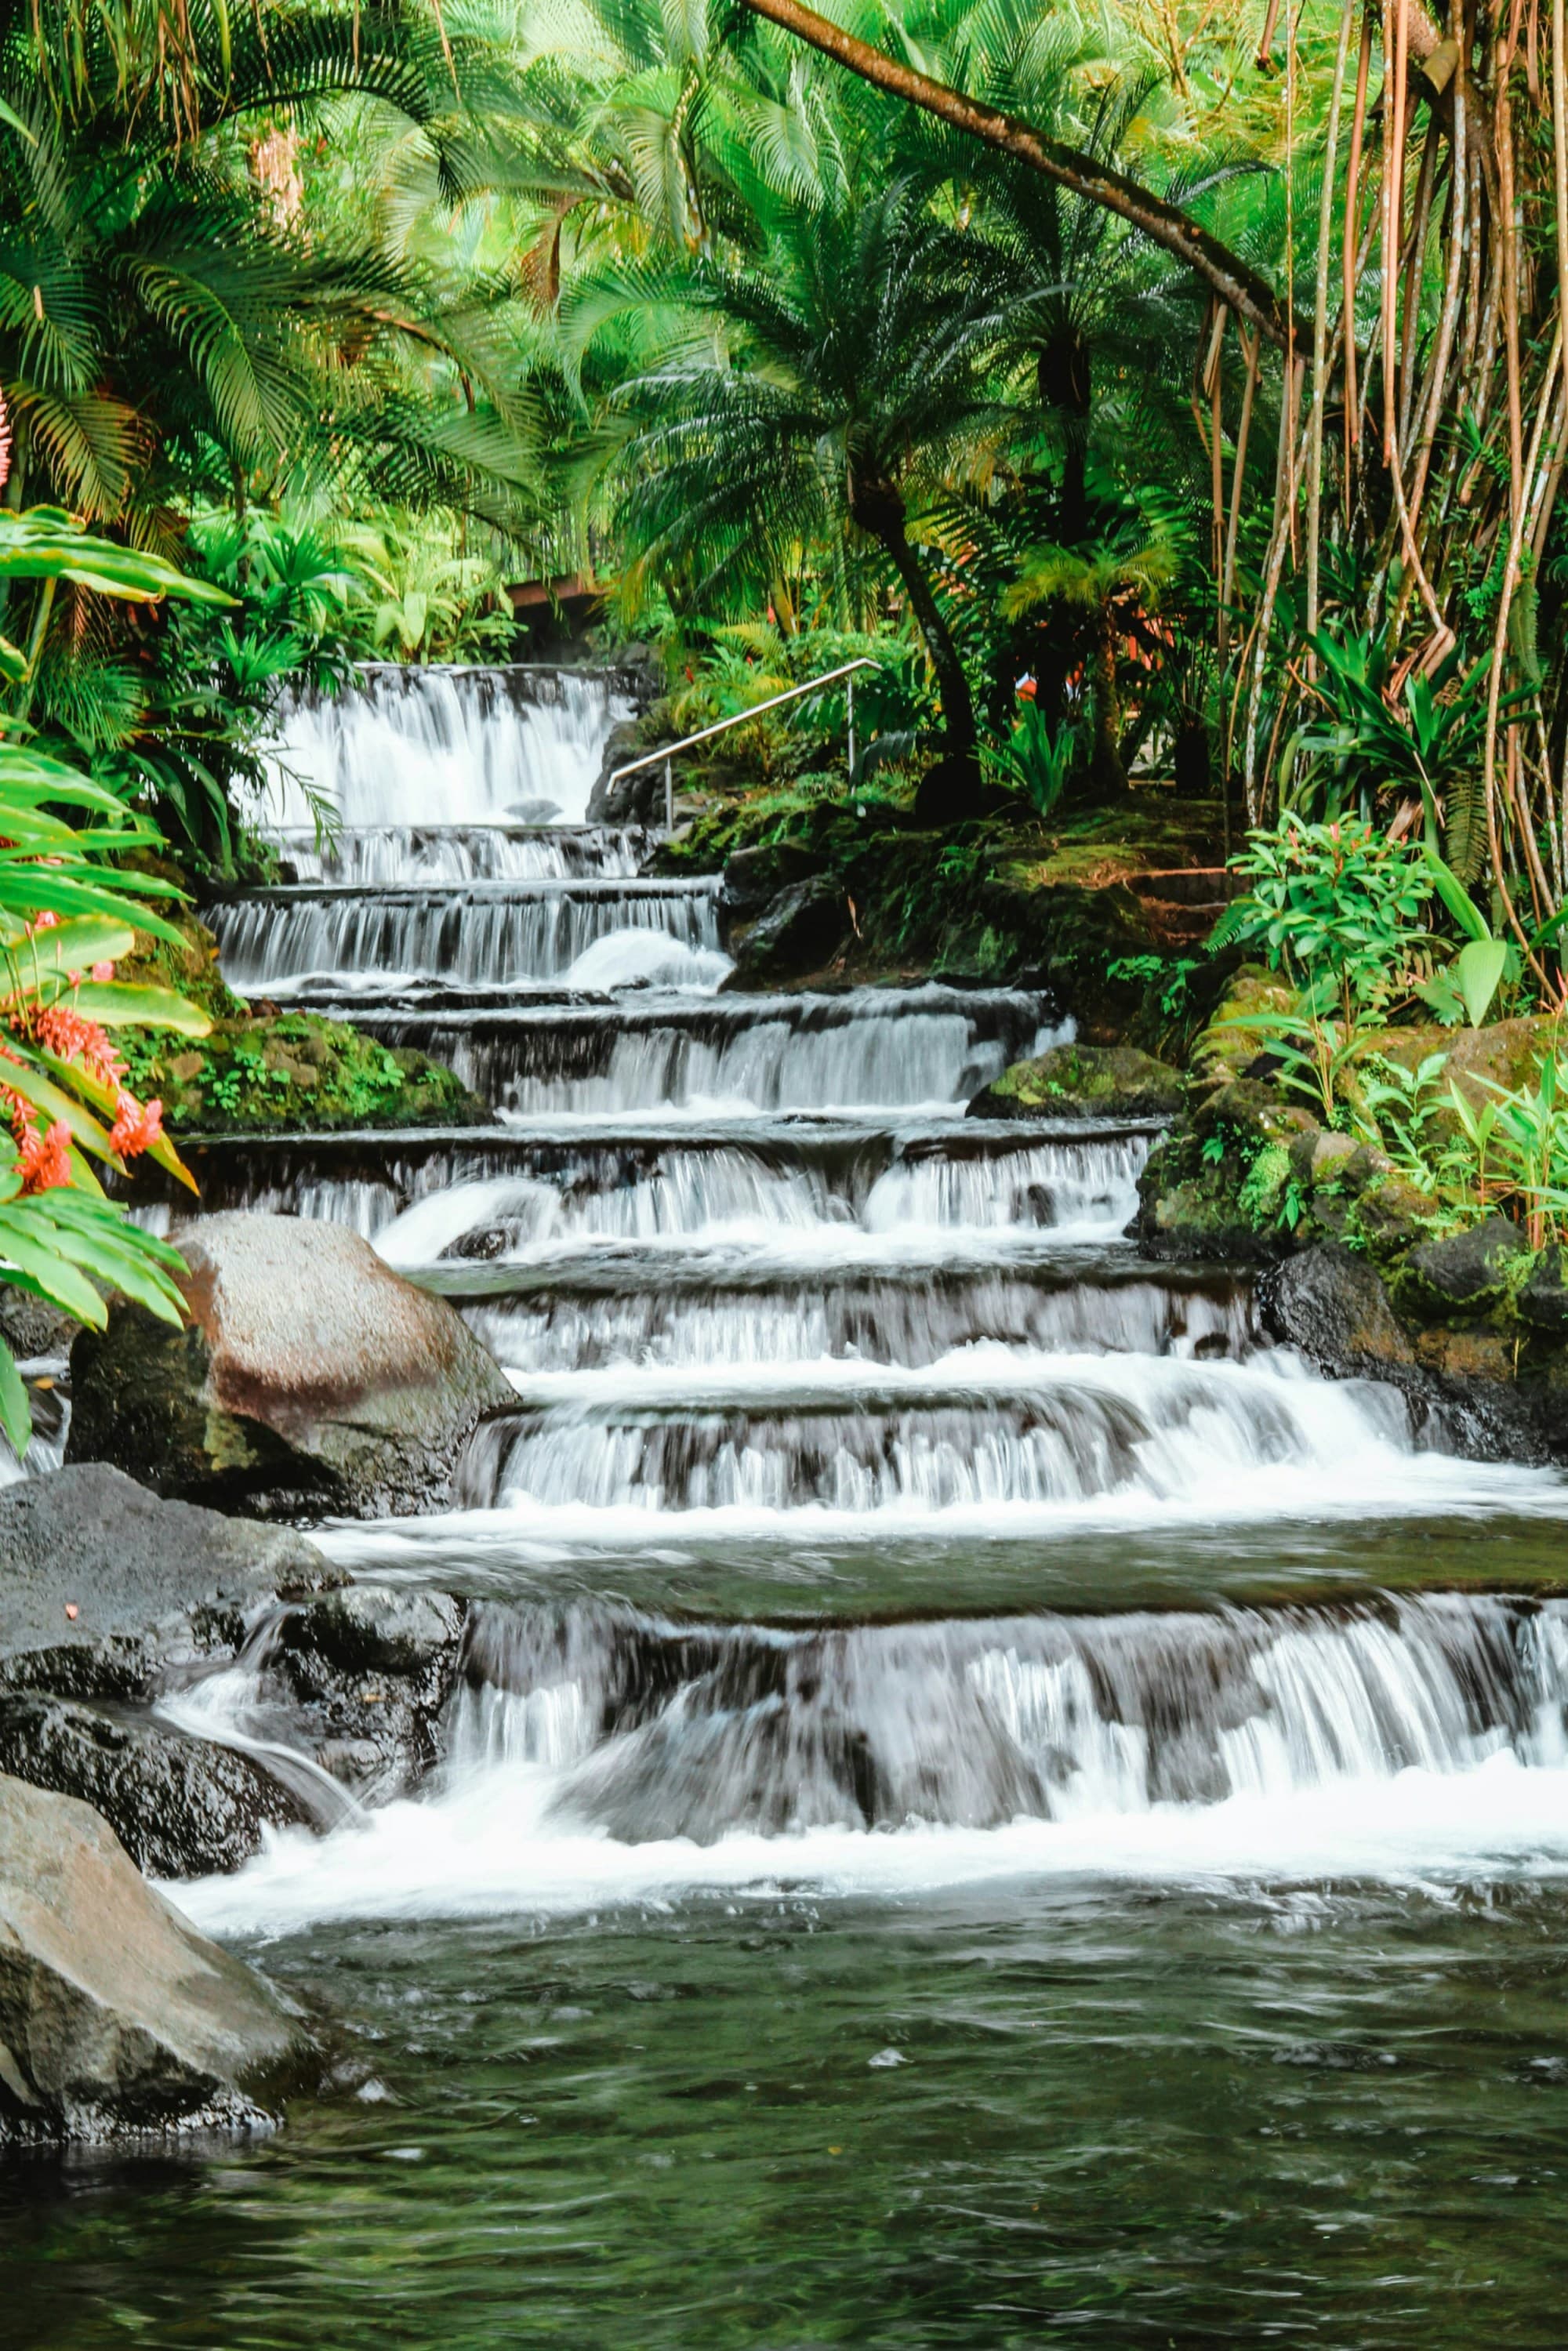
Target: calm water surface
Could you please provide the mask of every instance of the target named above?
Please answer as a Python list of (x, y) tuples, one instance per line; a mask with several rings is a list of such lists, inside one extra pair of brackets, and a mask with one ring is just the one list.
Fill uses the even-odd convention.
[(277, 2141), (173, 2164), (41, 2169), (6, 2182), (0, 2283), (17, 2351), (144, 2345), (262, 2351), (389, 2346), (486, 2351), (500, 2344), (979, 2346), (1086, 2340), (1119, 2345), (1559, 2346), (1563, 2339), (1563, 2217), (1568, 2159), (1568, 1898), (1521, 1887), (1126, 1891), (1052, 1886), (873, 1907), (780, 1895), (561, 1923), (331, 1929), (267, 1946), (265, 1962), (303, 1992), (327, 1988), (347, 2019), (359, 2089), (300, 2109)]

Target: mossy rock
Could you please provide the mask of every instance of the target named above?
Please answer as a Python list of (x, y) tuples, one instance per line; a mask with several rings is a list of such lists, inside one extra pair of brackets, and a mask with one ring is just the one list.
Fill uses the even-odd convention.
[(1040, 1056), (1013, 1065), (970, 1102), (969, 1114), (976, 1117), (1050, 1119), (1084, 1117), (1121, 1120), (1175, 1116), (1182, 1106), (1183, 1092), (1179, 1072), (1131, 1046), (1099, 1047), (1073, 1042), (1053, 1047)]
[(1270, 1050), (1268, 1030), (1228, 1026), (1252, 1016), (1267, 1016), (1290, 1010), (1295, 1001), (1295, 992), (1279, 975), (1260, 965), (1242, 965), (1231, 975), (1198, 1042), (1191, 1073), (1197, 1083), (1209, 1086), (1227, 1085), (1242, 1077), (1253, 1063)]
[(1499, 1215), (1481, 1223), (1443, 1237), (1428, 1239), (1407, 1253), (1393, 1281), (1393, 1295), (1401, 1311), (1413, 1320), (1468, 1325), (1508, 1305), (1514, 1281), (1522, 1280), (1531, 1256), (1521, 1228)]
[(154, 1029), (121, 1031), (131, 1083), (141, 1097), (162, 1100), (166, 1125), (176, 1134), (485, 1123), (490, 1113), (451, 1069), (412, 1049), (389, 1047), (347, 1023), (300, 1011), (260, 1019), (245, 1015), (217, 1019), (209, 1036), (196, 1040)]

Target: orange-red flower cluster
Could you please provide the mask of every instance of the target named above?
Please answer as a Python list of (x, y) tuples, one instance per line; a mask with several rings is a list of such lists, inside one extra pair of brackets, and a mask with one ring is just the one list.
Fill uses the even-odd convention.
[[(103, 1027), (63, 999), (44, 1006), (32, 1001), (14, 1006), (5, 1018), (12, 1034), (36, 1044), (57, 1060), (73, 1065), (98, 1086), (113, 1091), (116, 1113), (108, 1141), (122, 1159), (135, 1157), (159, 1143), (162, 1134), (161, 1100), (142, 1103), (123, 1086), (125, 1069)], [(0, 1117), (8, 1120), (17, 1151), (24, 1192), (37, 1193), (70, 1183), (69, 1129), (58, 1121), (41, 1133), (35, 1111), (16, 1091), (0, 1081)], [(61, 918), (47, 910), (27, 925), (29, 935), (55, 927)], [(95, 983), (112, 979), (114, 965), (105, 960), (90, 967)], [(0, 1044), (0, 1059), (18, 1059)], [(70, 985), (79, 985), (81, 974), (67, 974)]]
[(24, 1193), (34, 1194), (69, 1184), (69, 1130), (63, 1122), (55, 1122), (42, 1134), (20, 1098), (12, 1095), (13, 1128), (18, 1146), (18, 1165)]

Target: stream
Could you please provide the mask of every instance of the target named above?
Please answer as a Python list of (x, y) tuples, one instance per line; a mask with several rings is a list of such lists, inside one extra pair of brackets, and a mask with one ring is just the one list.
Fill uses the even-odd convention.
[[(0, 2283), (18, 2346), (492, 2351), (494, 2346), (1560, 2346), (1568, 2156), (1568, 1486), (1554, 1473), (1469, 1462), (1413, 1433), (1394, 1391), (1324, 1382), (1265, 1340), (1247, 1280), (1224, 1269), (1145, 1264), (1124, 1236), (1151, 1129), (969, 1121), (964, 1104), (1011, 1061), (1070, 1029), (1037, 993), (940, 987), (734, 995), (716, 883), (648, 878), (645, 840), (585, 821), (615, 695), (582, 675), (384, 672), (345, 703), (292, 715), (287, 757), (344, 812), (336, 848), (318, 852), (297, 783), (283, 808), (296, 883), (211, 909), (235, 987), (329, 1009), (452, 1061), (497, 1113), (479, 1130), (266, 1140), (204, 1154), (205, 1201), (341, 1219), (464, 1310), (516, 1385), (517, 1409), (477, 1433), (444, 1513), (319, 1531), (352, 1573), (467, 1598), (465, 1665), (433, 1782), (324, 1835), (283, 1832), (240, 1874), (169, 1889), (193, 1919), (339, 2017), (350, 2056), (338, 2091), (297, 2105), (277, 2137), (133, 2162), (86, 2157), (0, 2173)], [(244, 1738), (265, 1727), (265, 1652), (206, 1693), (214, 1728)]]

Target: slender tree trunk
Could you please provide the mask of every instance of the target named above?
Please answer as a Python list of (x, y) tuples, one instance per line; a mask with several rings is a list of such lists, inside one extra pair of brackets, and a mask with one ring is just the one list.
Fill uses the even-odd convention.
[(971, 798), (978, 790), (977, 726), (972, 694), (953, 635), (907, 533), (905, 512), (900, 494), (888, 484), (876, 482), (853, 485), (849, 506), (853, 521), (878, 540), (896, 569), (931, 658), (943, 705), (943, 763), (951, 768), (956, 790), (963, 770), (972, 779), (968, 787)]
[(1102, 603), (1093, 617), (1090, 661), (1092, 698), (1092, 737), (1089, 778), (1091, 798), (1097, 802), (1118, 799), (1129, 791), (1129, 782), (1121, 750), (1122, 712), (1116, 665), (1116, 635), (1113, 615), (1108, 603)]

